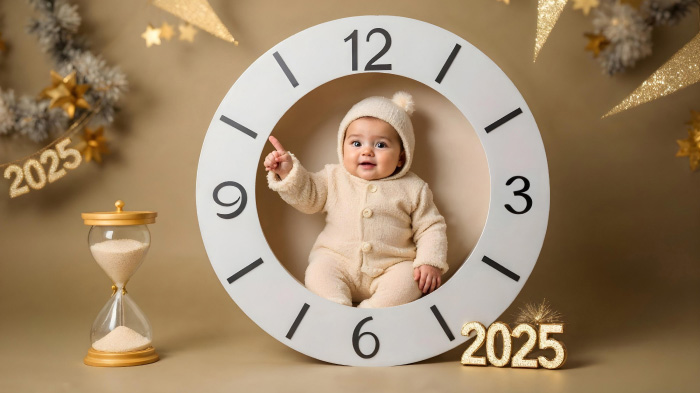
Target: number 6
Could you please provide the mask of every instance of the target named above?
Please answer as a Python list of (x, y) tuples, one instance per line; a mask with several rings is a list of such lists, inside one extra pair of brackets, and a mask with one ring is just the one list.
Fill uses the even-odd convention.
[(551, 361), (544, 356), (538, 356), (539, 364), (543, 367), (549, 369), (556, 369), (561, 367), (566, 360), (567, 354), (564, 344), (557, 340), (548, 338), (548, 334), (553, 333), (563, 333), (563, 324), (541, 324), (539, 331), (539, 348), (542, 349), (552, 348), (556, 352), (554, 357)]

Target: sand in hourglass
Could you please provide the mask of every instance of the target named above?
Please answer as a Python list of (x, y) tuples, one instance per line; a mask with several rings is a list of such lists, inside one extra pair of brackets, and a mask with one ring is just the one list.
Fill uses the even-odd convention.
[(140, 265), (147, 250), (149, 245), (133, 239), (115, 239), (93, 244), (90, 248), (95, 259), (114, 283), (117, 287), (123, 288), (126, 283)]
[[(95, 259), (118, 288), (122, 288), (140, 265), (149, 245), (133, 239), (117, 239), (97, 243), (91, 246), (91, 251)], [(149, 347), (152, 341), (126, 326), (118, 326), (105, 336), (91, 345), (94, 349), (107, 352), (126, 352), (140, 350)]]

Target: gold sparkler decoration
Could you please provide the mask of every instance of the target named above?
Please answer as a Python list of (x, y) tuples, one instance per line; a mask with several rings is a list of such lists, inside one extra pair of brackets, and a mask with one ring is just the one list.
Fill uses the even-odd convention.
[(537, 31), (534, 52), (533, 62), (535, 62), (539, 53), (542, 48), (565, 6), (568, 0), (538, 0), (538, 8)]
[(237, 45), (238, 43), (222, 23), (206, 0), (153, 0), (154, 5), (178, 17), (185, 21), (202, 29), (219, 38)]
[(700, 33), (695, 37), (676, 53), (663, 65), (656, 71), (625, 99), (606, 114), (602, 118), (615, 114), (645, 103), (673, 93), (681, 89), (696, 83), (700, 80)]
[(526, 324), (537, 325), (550, 323), (552, 324), (563, 323), (562, 315), (558, 312), (552, 309), (551, 305), (544, 298), (541, 304), (527, 303), (524, 307), (520, 308), (519, 312), (516, 317), (515, 322), (517, 324)]

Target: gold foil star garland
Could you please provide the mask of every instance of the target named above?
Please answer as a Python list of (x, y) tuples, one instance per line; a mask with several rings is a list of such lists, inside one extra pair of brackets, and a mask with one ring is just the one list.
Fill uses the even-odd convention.
[[(175, 34), (174, 26), (167, 23), (168, 22), (163, 22), (160, 28), (154, 28), (152, 24), (148, 24), (146, 31), (141, 34), (141, 36), (145, 41), (147, 47), (156, 46), (161, 45), (163, 39), (170, 41)], [(197, 30), (195, 27), (188, 23), (181, 23), (178, 27), (180, 41), (185, 41), (193, 43)]]
[(626, 110), (673, 93), (681, 89), (696, 83), (700, 80), (700, 33), (695, 37), (676, 53), (626, 98), (620, 103), (603, 116), (603, 118)]
[(533, 62), (535, 62), (539, 53), (556, 23), (568, 0), (538, 0), (538, 10), (537, 29), (534, 52)]
[(691, 120), (688, 122), (689, 126), (687, 139), (677, 140), (677, 143), (679, 147), (676, 157), (689, 157), (689, 163), (691, 171), (696, 171), (700, 165), (700, 112), (691, 111)]
[(237, 42), (220, 20), (209, 4), (206, 0), (153, 0), (154, 5), (211, 34), (223, 40), (236, 44)]

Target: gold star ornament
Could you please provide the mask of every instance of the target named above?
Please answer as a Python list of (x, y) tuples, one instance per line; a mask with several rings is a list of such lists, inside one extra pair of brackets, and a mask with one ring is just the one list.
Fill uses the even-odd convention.
[(686, 124), (690, 125), (693, 129), (700, 130), (700, 112), (699, 112), (692, 110), (691, 113), (691, 120), (686, 123)]
[(599, 6), (599, 0), (574, 0), (573, 7), (574, 10), (581, 9), (584, 15), (589, 15), (591, 9)]
[(173, 36), (174, 35), (174, 31), (173, 26), (164, 21), (161, 26), (160, 29), (160, 37), (165, 39), (169, 41)]
[(592, 52), (594, 57), (597, 57), (600, 53), (603, 50), (611, 43), (604, 35), (600, 34), (585, 33), (584, 35), (590, 40), (584, 49)]
[(64, 110), (71, 119), (75, 116), (76, 107), (87, 109), (91, 108), (89, 104), (84, 97), (85, 92), (90, 88), (90, 84), (77, 84), (75, 71), (64, 77), (53, 70), (50, 71), (52, 85), (44, 89), (40, 94), (39, 98), (50, 98), (51, 100), (49, 107), (50, 109), (58, 107)]
[(700, 165), (700, 112), (691, 111), (691, 119), (688, 123), (690, 126), (688, 130), (688, 139), (676, 140), (679, 147), (676, 157), (689, 157), (689, 163), (692, 171), (696, 171)]
[(109, 151), (106, 145), (107, 141), (103, 134), (104, 132), (103, 127), (99, 127), (94, 131), (86, 127), (80, 143), (76, 147), (81, 153), (84, 159), (88, 162), (92, 160), (96, 161), (98, 163), (102, 163), (102, 154), (109, 154)]
[(179, 39), (182, 40), (187, 41), (192, 43), (194, 41), (194, 37), (197, 32), (197, 31), (192, 25), (188, 23), (189, 24), (181, 24), (177, 27), (179, 27), (180, 34)]
[(152, 24), (149, 24), (146, 31), (141, 34), (141, 36), (146, 42), (146, 47), (150, 47), (153, 45), (160, 45), (161, 43), (160, 37), (161, 33), (161, 29), (157, 28), (153, 28)]

